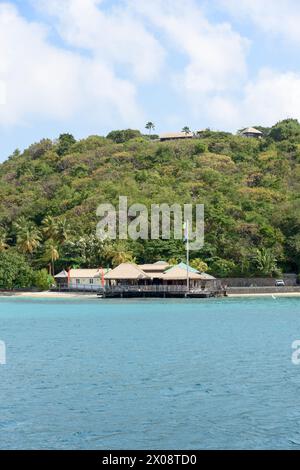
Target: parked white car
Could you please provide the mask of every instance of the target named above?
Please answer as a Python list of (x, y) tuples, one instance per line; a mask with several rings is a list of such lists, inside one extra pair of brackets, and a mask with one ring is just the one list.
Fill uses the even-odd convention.
[(279, 287), (280, 286), (285, 286), (285, 284), (284, 280), (280, 279), (281, 280), (276, 280), (275, 282), (275, 286)]

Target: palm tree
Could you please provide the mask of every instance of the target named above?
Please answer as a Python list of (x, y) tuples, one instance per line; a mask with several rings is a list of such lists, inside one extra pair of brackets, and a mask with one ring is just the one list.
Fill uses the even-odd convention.
[(69, 239), (71, 232), (69, 225), (66, 219), (64, 218), (57, 220), (57, 241), (62, 245)]
[(133, 262), (134, 260), (132, 252), (122, 251), (115, 251), (111, 259), (113, 266), (117, 266), (122, 263), (126, 263)]
[(188, 126), (184, 126), (182, 130), (182, 132), (186, 134), (187, 135), (191, 133), (190, 128)]
[(47, 215), (42, 222), (42, 230), (44, 234), (47, 239), (51, 239), (56, 240), (58, 235), (58, 224), (56, 220), (51, 216)]
[(264, 275), (271, 276), (278, 273), (277, 260), (273, 253), (270, 249), (262, 248), (261, 250), (257, 249), (256, 254), (254, 260), (256, 264), (258, 270), (260, 274)]
[(4, 231), (0, 231), (0, 253), (4, 252), (8, 247), (7, 240), (7, 233), (3, 230)]
[(50, 275), (54, 276), (55, 274), (55, 261), (57, 261), (60, 257), (57, 245), (55, 241), (51, 239), (50, 239), (46, 241), (44, 248), (44, 255), (43, 257), (44, 261), (48, 262), (49, 264), (49, 271)]
[(18, 247), (19, 251), (25, 254), (32, 255), (35, 250), (40, 246), (41, 237), (38, 229), (34, 224), (23, 217), (21, 217), (15, 222), (17, 247)]
[(145, 127), (148, 131), (149, 129), (149, 135), (151, 135), (152, 130), (156, 129), (155, 128), (155, 124), (153, 122), (149, 121), (150, 122), (147, 122)]
[(208, 269), (208, 265), (203, 261), (199, 258), (196, 258), (190, 261), (190, 266), (195, 269), (196, 269), (200, 272), (206, 272)]
[(21, 216), (13, 223), (14, 227), (17, 232), (22, 230), (23, 229), (28, 226), (29, 223), (28, 218), (27, 220), (25, 216)]
[(113, 267), (115, 267), (122, 263), (126, 263), (133, 262), (135, 261), (135, 257), (134, 259), (133, 254), (130, 250), (127, 250), (126, 246), (122, 244), (118, 245), (107, 245), (103, 247), (103, 256), (111, 263)]

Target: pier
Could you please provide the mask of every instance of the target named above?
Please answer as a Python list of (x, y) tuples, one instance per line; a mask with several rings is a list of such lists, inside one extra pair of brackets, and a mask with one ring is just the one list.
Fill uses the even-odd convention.
[(142, 285), (138, 286), (107, 286), (102, 294), (106, 298), (137, 298), (141, 297), (144, 298), (148, 297), (155, 298), (200, 298), (221, 297), (226, 295), (226, 292), (222, 289), (203, 289), (199, 288), (189, 289), (185, 286), (181, 285)]

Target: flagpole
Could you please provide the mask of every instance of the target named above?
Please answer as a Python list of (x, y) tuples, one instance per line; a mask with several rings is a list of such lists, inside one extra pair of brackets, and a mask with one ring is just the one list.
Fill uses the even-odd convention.
[(187, 274), (187, 291), (189, 291), (189, 222), (187, 219), (186, 224), (187, 224), (186, 227), (186, 256)]

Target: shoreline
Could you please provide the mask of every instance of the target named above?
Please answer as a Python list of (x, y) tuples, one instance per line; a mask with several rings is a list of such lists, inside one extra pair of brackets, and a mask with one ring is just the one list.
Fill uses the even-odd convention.
[(7, 292), (0, 292), (0, 298), (42, 298), (40, 299), (46, 298), (50, 298), (57, 299), (62, 298), (69, 299), (67, 298), (74, 299), (97, 299), (97, 295), (95, 293), (73, 292), (54, 292), (50, 291), (36, 292), (12, 292), (7, 291)]
[(263, 293), (240, 293), (233, 294), (235, 293), (230, 293), (226, 296), (229, 298), (242, 297), (248, 298), (246, 297), (300, 297), (300, 292), (283, 292), (279, 293), (274, 291), (275, 292)]
[[(38, 292), (8, 292), (0, 292), (0, 299), (7, 298), (19, 298), (54, 299), (79, 299), (83, 300), (88, 299), (99, 299), (95, 293), (73, 292), (54, 292), (50, 291)], [(273, 291), (275, 292), (261, 293), (230, 293), (226, 296), (222, 297), (215, 297), (219, 299), (234, 298), (254, 298), (269, 297), (273, 298), (294, 297), (300, 297), (300, 292), (284, 292), (280, 293)]]

